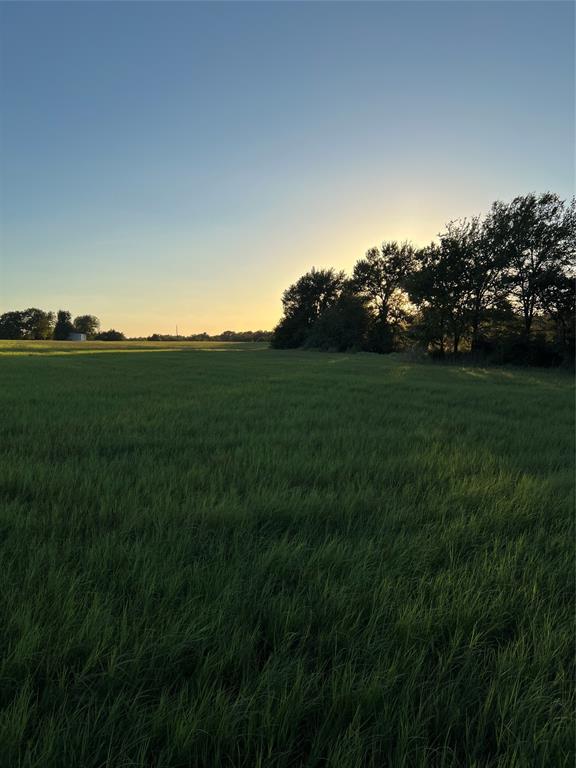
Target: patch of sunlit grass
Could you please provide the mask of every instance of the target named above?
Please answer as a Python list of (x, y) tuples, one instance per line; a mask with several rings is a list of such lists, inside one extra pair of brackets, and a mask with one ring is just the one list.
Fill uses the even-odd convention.
[(219, 342), (215, 341), (201, 342), (137, 342), (133, 341), (117, 342), (101, 342), (93, 341), (79, 342), (57, 341), (16, 341), (0, 340), (0, 355), (40, 355), (87, 354), (119, 352), (214, 351), (254, 351), (267, 349), (269, 344), (260, 342)]

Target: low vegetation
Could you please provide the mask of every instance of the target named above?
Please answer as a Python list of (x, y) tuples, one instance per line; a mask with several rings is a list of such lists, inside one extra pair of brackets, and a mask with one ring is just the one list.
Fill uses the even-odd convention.
[(22, 768), (181, 767), (308, 768), (573, 766), (573, 385), (563, 371), (466, 368), (407, 363), (402, 357), (274, 351), (263, 345), (15, 342), (0, 343), (0, 504), (1, 556), (0, 751), (3, 765)]

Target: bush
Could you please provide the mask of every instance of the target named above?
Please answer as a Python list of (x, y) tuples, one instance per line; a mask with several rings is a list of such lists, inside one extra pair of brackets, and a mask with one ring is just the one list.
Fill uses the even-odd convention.
[(310, 331), (309, 326), (296, 315), (291, 315), (283, 318), (274, 329), (271, 341), (272, 348), (282, 349), (297, 348), (303, 346), (307, 340)]
[(370, 320), (369, 312), (363, 299), (353, 294), (342, 294), (338, 300), (321, 315), (309, 333), (305, 346), (312, 348), (340, 351), (361, 350), (366, 348), (367, 337)]
[(368, 334), (367, 347), (369, 351), (380, 353), (388, 353), (393, 352), (396, 348), (393, 329), (390, 324), (377, 319), (373, 320)]
[(510, 337), (499, 340), (495, 345), (494, 351), (486, 356), (488, 362), (499, 364), (511, 364), (542, 367), (552, 367), (560, 365), (563, 361), (563, 354), (556, 345), (547, 341), (543, 334), (537, 334), (530, 338), (520, 337)]
[(95, 335), (95, 340), (102, 341), (125, 341), (125, 335), (121, 332), (114, 330), (116, 329), (111, 329), (106, 331), (101, 332)]

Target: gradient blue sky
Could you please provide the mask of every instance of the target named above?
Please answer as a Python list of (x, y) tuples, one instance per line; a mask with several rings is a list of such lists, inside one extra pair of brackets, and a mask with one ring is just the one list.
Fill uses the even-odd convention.
[(31, 306), (97, 314), (105, 327), (114, 326), (130, 334), (172, 332), (177, 322), (181, 333), (272, 327), (281, 313), (281, 291), (311, 265), (350, 268), (367, 248), (389, 237), (429, 242), (449, 219), (485, 211), (494, 199), (550, 189), (568, 198), (574, 191), (574, 5), (568, 2), (132, 3), (1, 3), (1, 200), (0, 311)]

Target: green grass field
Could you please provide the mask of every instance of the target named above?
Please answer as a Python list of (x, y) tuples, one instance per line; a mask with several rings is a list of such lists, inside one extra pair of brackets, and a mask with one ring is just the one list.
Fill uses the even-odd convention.
[(573, 662), (573, 388), (570, 374), (550, 371), (463, 368), (409, 363), (392, 357), (272, 351), (260, 345), (193, 344), (0, 343), (0, 502), (1, 568), (0, 765), (21, 768), (171, 767), (321, 768), (573, 766)]

